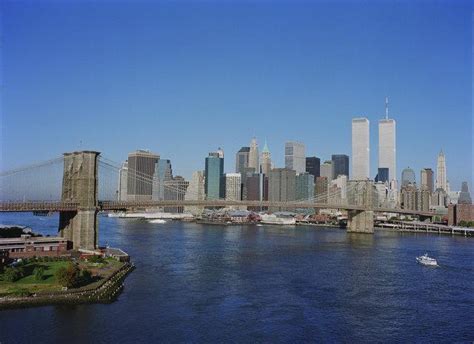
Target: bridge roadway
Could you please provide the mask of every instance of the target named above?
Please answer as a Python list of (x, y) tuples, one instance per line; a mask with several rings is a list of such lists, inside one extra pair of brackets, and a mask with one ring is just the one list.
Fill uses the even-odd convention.
[[(249, 207), (290, 208), (338, 209), (341, 210), (353, 210), (382, 212), (424, 216), (429, 217), (434, 216), (435, 212), (427, 212), (397, 208), (395, 209), (390, 208), (368, 207), (360, 205), (336, 204), (293, 201), (288, 202), (252, 201), (205, 200), (201, 201), (184, 200), (169, 200), (165, 201), (98, 201), (97, 211), (119, 211), (132, 210), (142, 208), (177, 207), (189, 206), (210, 207), (247, 206)], [(43, 201), (34, 201), (30, 202), (0, 202), (0, 212), (28, 212), (39, 211), (64, 212), (80, 210), (79, 203), (75, 202)]]

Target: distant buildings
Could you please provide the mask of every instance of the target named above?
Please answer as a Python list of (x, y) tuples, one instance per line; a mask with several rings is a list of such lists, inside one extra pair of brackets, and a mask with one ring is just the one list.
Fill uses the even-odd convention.
[(369, 124), (369, 120), (366, 118), (354, 118), (352, 121), (352, 180), (364, 180), (369, 179), (370, 175), (370, 145)]
[(474, 222), (474, 205), (472, 205), (472, 200), (469, 191), (467, 182), (463, 182), (462, 185), (460, 195), (458, 200), (458, 204), (450, 204), (448, 207), (448, 225), (466, 225)]
[(461, 191), (458, 200), (458, 204), (472, 204), (472, 201), (468, 187), (468, 186), (467, 182), (462, 182)]
[(271, 157), (271, 153), (270, 152), (266, 140), (265, 143), (264, 147), (262, 151), (261, 158), (261, 172), (266, 175), (268, 176), (269, 173), (272, 167)]
[[(189, 186), (189, 182), (185, 180), (182, 176), (176, 176), (170, 180), (166, 180), (163, 182), (164, 194), (164, 200), (173, 201), (181, 201), (185, 199), (185, 195), (188, 187)], [(178, 213), (182, 213), (184, 209), (181, 207), (164, 207), (165, 212)]]
[(152, 199), (156, 201), (165, 200), (165, 183), (173, 179), (173, 175), (171, 163), (170, 159), (163, 159), (159, 158), (155, 164), (155, 170), (153, 176), (153, 180)]
[[(277, 168), (271, 170), (269, 176), (269, 191), (268, 195), (269, 201), (276, 202), (281, 202), (294, 201), (296, 196), (296, 171), (284, 168)], [(275, 209), (269, 209), (275, 211), (284, 210), (280, 208)]]
[(421, 188), (427, 190), (432, 193), (434, 190), (434, 181), (433, 170), (430, 168), (423, 168), (420, 173), (420, 182)]
[(127, 201), (128, 199), (127, 182), (128, 184), (128, 161), (125, 161), (119, 171), (118, 195), (118, 201)]
[(306, 172), (314, 176), (314, 180), (316, 181), (316, 178), (320, 176), (320, 159), (316, 157), (306, 157)]
[(317, 203), (327, 203), (328, 199), (328, 184), (329, 186), (328, 178), (324, 176), (322, 176), (316, 178), (315, 189), (315, 199)]
[(303, 173), (306, 171), (305, 148), (305, 144), (293, 141), (289, 141), (285, 143), (285, 168), (296, 171), (296, 173)]
[(349, 157), (348, 155), (340, 154), (336, 154), (331, 157), (333, 168), (333, 172), (332, 179), (336, 179), (339, 175), (344, 175), (348, 177), (349, 175)]
[(236, 157), (236, 163), (235, 172), (243, 174), (244, 173), (246, 168), (248, 168), (249, 164), (249, 157), (250, 147), (241, 147), (241, 149), (237, 152)]
[(375, 177), (375, 182), (378, 182), (387, 183), (388, 186), (389, 178), (389, 169), (387, 168), (378, 168), (378, 172), (376, 178)]
[(314, 176), (308, 173), (301, 173), (296, 176), (296, 189), (295, 194), (296, 200), (301, 201), (309, 201), (313, 200), (314, 196), (315, 183), (314, 182)]
[[(191, 180), (185, 194), (184, 200), (197, 201), (205, 200), (205, 188), (204, 175), (203, 171), (195, 171), (192, 176)], [(184, 211), (194, 214), (200, 214), (202, 211), (202, 207), (186, 207)]]
[(409, 184), (414, 184), (416, 183), (416, 179), (414, 170), (408, 167), (402, 170), (402, 172), (401, 187), (405, 186)]
[(258, 173), (259, 171), (259, 154), (257, 141), (255, 137), (251, 140), (251, 143), (249, 151), (249, 158), (248, 167), (254, 169), (254, 172)]
[(218, 152), (211, 152), (205, 160), (205, 186), (206, 198), (209, 200), (214, 200), (223, 199), (225, 196), (225, 189), (224, 166), (224, 155), (223, 151), (219, 148)]
[(225, 174), (225, 200), (234, 201), (240, 201), (241, 199), (241, 174), (239, 173), (229, 173)]
[(152, 200), (152, 193), (153, 177), (155, 170), (155, 165), (161, 157), (146, 150), (138, 150), (128, 154), (128, 160), (127, 187), (128, 200), (143, 201), (147, 201)]
[(447, 185), (446, 167), (446, 163), (445, 156), (442, 150), (441, 150), (439, 154), (438, 153), (437, 164), (436, 189), (437, 188), (438, 190), (438, 188), (442, 189), (447, 192), (449, 191)]

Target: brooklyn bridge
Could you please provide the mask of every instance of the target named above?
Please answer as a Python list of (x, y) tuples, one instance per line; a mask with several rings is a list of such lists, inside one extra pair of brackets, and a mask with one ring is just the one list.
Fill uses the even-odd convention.
[[(191, 199), (117, 201), (117, 184), (120, 165), (104, 157), (97, 151), (79, 151), (65, 154), (61, 157), (12, 170), (1, 172), (0, 177), (0, 212), (60, 212), (58, 230), (61, 236), (73, 242), (74, 248), (87, 249), (91, 250), (97, 248), (99, 231), (98, 216), (99, 211), (121, 211), (170, 207), (226, 207), (280, 209), (335, 209), (347, 211), (348, 217), (347, 231), (373, 234), (374, 222), (374, 213), (391, 213), (415, 215), (421, 218), (431, 218), (435, 213), (387, 207), (377, 201), (377, 195), (372, 183), (368, 181), (358, 181), (348, 186), (347, 194), (351, 196), (344, 200), (334, 201), (332, 195), (319, 196), (308, 199), (283, 202), (244, 200), (233, 201), (222, 199), (199, 199), (191, 194)], [(142, 182), (152, 184), (153, 180), (141, 175), (135, 175)]]

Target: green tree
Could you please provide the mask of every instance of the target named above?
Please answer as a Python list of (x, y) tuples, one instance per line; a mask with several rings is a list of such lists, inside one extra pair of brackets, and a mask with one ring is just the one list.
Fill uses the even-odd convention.
[(43, 280), (44, 276), (44, 271), (45, 271), (44, 267), (40, 266), (34, 269), (33, 273), (35, 277), (35, 280), (39, 281)]
[(84, 269), (86, 270), (82, 270), (82, 279), (84, 282), (85, 283), (89, 283), (92, 279), (92, 274), (90, 270)]
[(3, 275), (3, 279), (6, 281), (10, 282), (14, 282), (18, 280), (22, 277), (23, 277), (23, 269), (21, 268), (11, 267), (7, 267), (4, 272)]
[(61, 286), (69, 288), (73, 287), (78, 283), (80, 276), (80, 270), (75, 264), (71, 263), (69, 263), (66, 267), (62, 267), (57, 270), (55, 274), (56, 280)]

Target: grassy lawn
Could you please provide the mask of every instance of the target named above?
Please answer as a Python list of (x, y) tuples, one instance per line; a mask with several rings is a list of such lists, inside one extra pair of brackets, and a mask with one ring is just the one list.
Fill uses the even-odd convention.
[[(30, 293), (57, 291), (61, 290), (62, 288), (56, 281), (55, 272), (62, 267), (66, 267), (69, 263), (69, 261), (57, 261), (45, 262), (33, 261), (23, 266), (25, 273), (24, 277), (14, 282), (2, 281), (2, 276), (0, 273), (0, 296), (4, 296), (10, 294), (14, 294), (20, 290), (24, 290)], [(87, 269), (91, 271), (94, 276), (99, 276), (99, 279), (110, 276), (113, 272), (123, 265), (123, 264), (111, 258), (109, 258), (99, 263), (94, 263), (83, 261), (79, 262), (79, 266), (81, 270)], [(44, 275), (42, 280), (36, 280), (33, 272), (36, 267), (44, 267)], [(95, 282), (97, 284), (97, 278)]]

